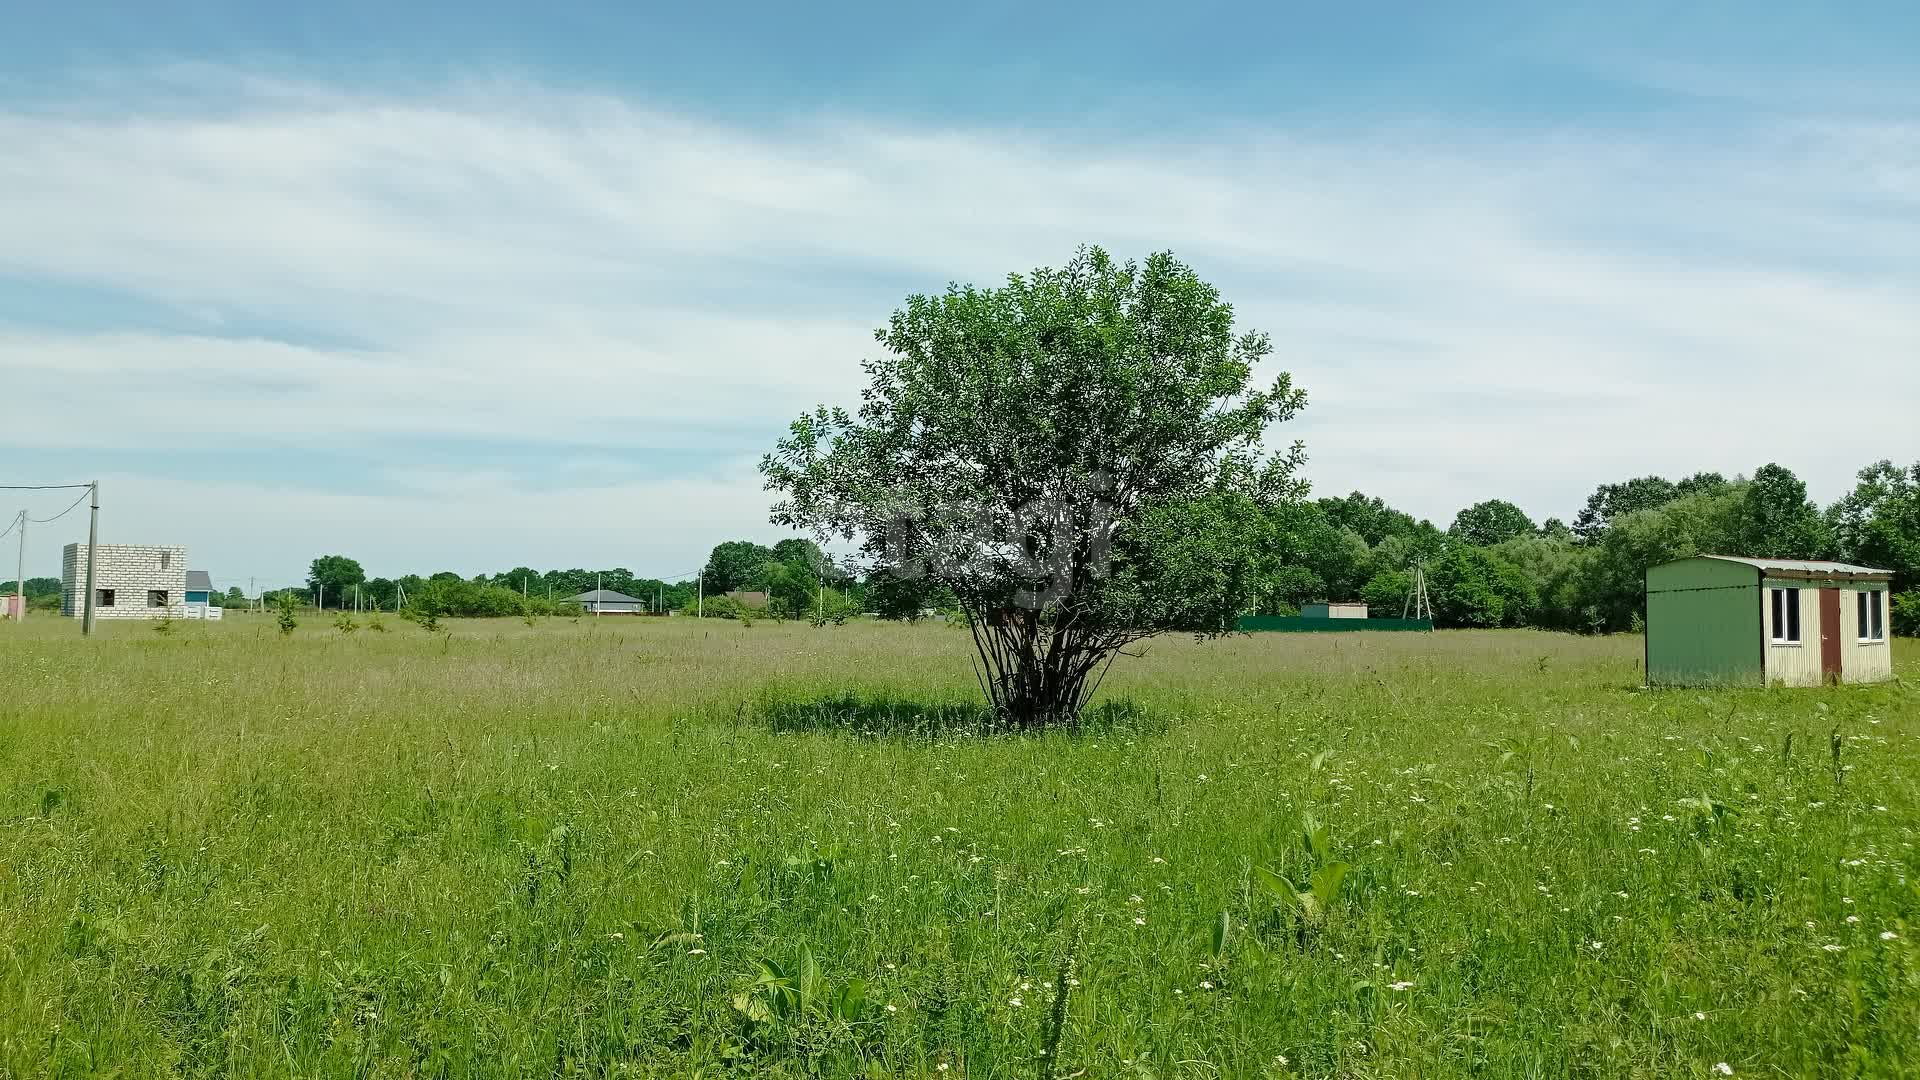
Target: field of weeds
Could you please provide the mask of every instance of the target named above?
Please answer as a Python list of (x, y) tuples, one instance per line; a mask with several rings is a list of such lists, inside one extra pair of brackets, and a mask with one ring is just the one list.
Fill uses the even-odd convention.
[(1161, 639), (1119, 663), (1082, 731), (1037, 737), (997, 736), (980, 723), (965, 632), (941, 625), (826, 628), (679, 619), (453, 623), (437, 636), (405, 623), (347, 634), (313, 619), (285, 639), (261, 616), (171, 629), (107, 624), (92, 642), (51, 617), (0, 634), (0, 1076), (866, 1076), (1021, 1077), (1906, 1075), (1919, 1070), (1920, 648), (1895, 641), (1899, 684), (1811, 691), (1644, 691), (1638, 637), (1588, 639), (1519, 631)]

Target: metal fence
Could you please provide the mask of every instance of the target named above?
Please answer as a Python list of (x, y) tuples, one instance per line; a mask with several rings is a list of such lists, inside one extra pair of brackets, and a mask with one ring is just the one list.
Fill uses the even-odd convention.
[(1236, 630), (1243, 632), (1268, 632), (1301, 633), (1379, 631), (1432, 631), (1434, 627), (1432, 619), (1293, 617), (1271, 616), (1247, 616), (1238, 620)]

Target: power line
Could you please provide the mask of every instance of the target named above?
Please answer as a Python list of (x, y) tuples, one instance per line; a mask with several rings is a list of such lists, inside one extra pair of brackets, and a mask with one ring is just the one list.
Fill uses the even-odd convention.
[(84, 490), (78, 498), (65, 509), (52, 517), (44, 519), (31, 518), (27, 519), (32, 523), (48, 523), (58, 520), (74, 510), (87, 498), (88, 492)]
[(91, 484), (57, 484), (53, 485), (0, 485), (0, 490), (53, 490), (91, 488)]

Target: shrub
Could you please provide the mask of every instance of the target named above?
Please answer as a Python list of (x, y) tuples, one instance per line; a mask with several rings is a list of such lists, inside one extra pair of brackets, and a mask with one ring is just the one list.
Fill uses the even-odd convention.
[(283, 635), (290, 635), (298, 624), (297, 616), (300, 602), (298, 596), (290, 591), (283, 591), (277, 595), (274, 607), (278, 628)]
[(1908, 637), (1920, 637), (1920, 590), (1893, 595), (1891, 605), (1891, 628), (1894, 635)]

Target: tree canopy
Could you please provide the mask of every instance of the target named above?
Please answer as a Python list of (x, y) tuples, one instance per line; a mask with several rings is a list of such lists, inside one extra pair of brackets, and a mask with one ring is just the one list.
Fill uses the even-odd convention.
[(1305, 493), (1295, 476), (1302, 450), (1270, 455), (1261, 446), (1266, 427), (1294, 416), (1305, 400), (1284, 373), (1256, 390), (1252, 370), (1271, 350), (1265, 335), (1235, 331), (1231, 307), (1188, 267), (1165, 253), (1123, 264), (1090, 247), (1060, 267), (1010, 276), (1002, 287), (951, 286), (942, 296), (913, 296), (876, 335), (882, 354), (863, 363), (869, 382), (857, 415), (826, 406), (799, 418), (761, 465), (768, 487), (780, 494), (773, 521), (857, 541), (869, 564), (949, 589), (970, 616), (983, 688), (1005, 722), (1018, 728), (1072, 723), (1118, 649), (1139, 637), (1170, 630), (1225, 633), (1272, 560), (1275, 509)]
[(1481, 546), (1492, 546), (1521, 535), (1532, 533), (1535, 529), (1534, 523), (1517, 505), (1500, 499), (1490, 499), (1475, 504), (1460, 511), (1454, 521), (1450, 531), (1457, 538), (1469, 544)]
[(328, 555), (315, 558), (311, 564), (307, 580), (307, 587), (314, 590), (323, 589), (328, 596), (338, 597), (344, 595), (347, 589), (365, 582), (366, 576), (360, 563), (343, 555)]

